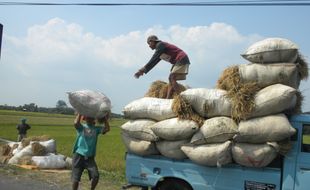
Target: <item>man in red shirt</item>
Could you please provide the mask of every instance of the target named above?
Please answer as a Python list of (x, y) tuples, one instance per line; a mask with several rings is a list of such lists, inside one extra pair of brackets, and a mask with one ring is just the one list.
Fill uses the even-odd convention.
[(156, 64), (162, 60), (164, 60), (171, 63), (172, 65), (169, 77), (169, 86), (166, 99), (167, 98), (168, 99), (172, 98), (172, 96), (173, 92), (177, 92), (178, 90), (178, 86), (177, 81), (180, 80), (185, 80), (188, 73), (189, 66), (190, 62), (188, 57), (186, 53), (184, 51), (172, 44), (159, 40), (157, 36), (153, 35), (152, 35), (147, 38), (147, 42), (150, 48), (155, 51), (153, 55), (147, 64), (136, 72), (134, 76), (138, 78), (144, 74), (148, 73)]

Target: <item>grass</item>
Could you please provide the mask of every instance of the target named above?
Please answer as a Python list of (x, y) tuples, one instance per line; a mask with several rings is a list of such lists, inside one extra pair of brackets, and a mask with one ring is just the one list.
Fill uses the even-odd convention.
[[(20, 119), (24, 117), (27, 118), (27, 123), (31, 125), (31, 129), (28, 131), (27, 136), (37, 136), (46, 135), (56, 140), (57, 152), (70, 157), (72, 156), (72, 151), (76, 136), (76, 132), (73, 126), (74, 116), (57, 114), (53, 114), (26, 112), (0, 110), (0, 138), (4, 138), (9, 140), (16, 141), (17, 135), (16, 125), (20, 123)], [(121, 139), (120, 132), (120, 126), (127, 121), (123, 119), (114, 119), (110, 120), (111, 130), (107, 135), (100, 135), (98, 139), (96, 159), (98, 166), (100, 169), (117, 175), (124, 176), (125, 166), (124, 154), (126, 149)]]

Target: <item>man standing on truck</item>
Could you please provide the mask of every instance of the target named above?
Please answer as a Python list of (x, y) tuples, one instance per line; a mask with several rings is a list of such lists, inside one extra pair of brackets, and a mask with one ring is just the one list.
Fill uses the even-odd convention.
[(134, 76), (138, 78), (144, 74), (148, 73), (159, 61), (164, 60), (171, 63), (172, 65), (170, 72), (169, 79), (169, 85), (167, 94), (166, 98), (168, 99), (172, 98), (172, 94), (175, 92), (178, 92), (178, 86), (177, 81), (180, 80), (185, 80), (188, 73), (190, 61), (187, 55), (183, 50), (172, 44), (159, 40), (157, 36), (153, 35), (152, 35), (147, 38), (147, 42), (150, 48), (155, 51), (153, 55), (147, 64), (136, 72)]

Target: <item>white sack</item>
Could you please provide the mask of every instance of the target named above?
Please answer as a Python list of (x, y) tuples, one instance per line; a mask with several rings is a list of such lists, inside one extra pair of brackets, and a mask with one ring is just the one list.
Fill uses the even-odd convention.
[(130, 120), (122, 125), (121, 127), (122, 131), (130, 136), (130, 137), (142, 140), (149, 141), (157, 141), (159, 138), (154, 133), (151, 129), (151, 126), (156, 123), (155, 121), (147, 119), (138, 119), (136, 120)]
[(264, 88), (258, 92), (255, 96), (255, 106), (254, 111), (247, 118), (256, 117), (270, 115), (276, 114), (294, 108), (296, 104), (297, 98), (296, 93), (296, 89), (293, 88), (285, 85), (279, 84), (275, 84)]
[(40, 168), (45, 169), (58, 169), (65, 168), (66, 166), (65, 156), (64, 155), (60, 155), (50, 154), (47, 156), (33, 156), (32, 159), (33, 163)]
[(200, 128), (193, 136), (190, 143), (197, 145), (201, 144), (212, 143), (218, 143), (225, 142), (228, 140), (232, 139), (234, 135), (238, 133), (238, 127), (234, 120), (228, 117), (224, 117), (222, 116), (220, 117), (216, 117), (205, 120), (204, 124), (200, 127)]
[(82, 115), (95, 118), (101, 118), (105, 116), (111, 109), (111, 102), (109, 98), (105, 95), (103, 93), (89, 90), (80, 90), (78, 91), (72, 92), (68, 92), (68, 96), (70, 104), (71, 104), (76, 111)]
[(176, 114), (172, 111), (172, 107), (173, 99), (164, 99), (148, 97), (143, 97), (145, 98), (138, 99), (131, 102), (124, 107), (123, 112), (125, 117), (131, 119), (152, 119), (158, 121), (159, 121), (170, 118), (176, 117)]
[(297, 60), (298, 54), (298, 46), (292, 42), (286, 39), (280, 38), (269, 38), (262, 40), (255, 43), (248, 48), (241, 56), (251, 62), (256, 63), (275, 63), (284, 62), (293, 63)]
[(228, 98), (225, 97), (226, 93), (227, 93), (225, 90), (217, 89), (193, 88), (195, 89), (188, 89), (184, 91), (180, 94), (182, 98), (184, 98), (193, 108), (200, 116), (207, 118), (218, 116), (230, 116), (231, 114), (231, 104)]
[(212, 166), (216, 166), (220, 167), (221, 166), (232, 162), (231, 149), (231, 141), (228, 141), (224, 143), (214, 144), (208, 144), (195, 146), (193, 145), (186, 145), (181, 147), (181, 149), (189, 158), (191, 160), (196, 163), (201, 165)]
[(276, 157), (277, 156), (277, 152), (279, 148), (278, 144), (274, 142), (275, 143), (255, 144), (241, 143), (237, 143), (232, 146), (232, 155), (235, 162), (241, 165), (249, 167), (264, 167), (271, 163)]
[(239, 70), (239, 74), (242, 82), (245, 83), (251, 82), (255, 82), (262, 88), (266, 87), (270, 85), (279, 83), (282, 84), (293, 87), (293, 88), (298, 89), (300, 81), (296, 64), (290, 63), (283, 63), (279, 64), (243, 64), (238, 66)]
[(130, 137), (125, 133), (123, 133), (121, 134), (123, 142), (126, 147), (127, 151), (135, 154), (143, 156), (148, 155), (159, 154), (158, 150), (157, 150), (154, 142), (146, 141), (137, 139)]
[(238, 142), (256, 143), (275, 142), (280, 141), (293, 135), (296, 131), (291, 125), (287, 118), (284, 114), (278, 114), (276, 115), (271, 115), (263, 117), (255, 118), (244, 121), (241, 121), (238, 126), (239, 133), (235, 136), (234, 140)]
[(172, 119), (169, 119), (158, 122), (151, 126), (151, 130), (159, 137), (166, 140), (176, 141), (177, 140), (182, 140), (191, 138), (194, 133), (199, 129), (198, 123), (192, 120), (187, 120), (175, 118), (170, 118)]
[(189, 141), (187, 138), (186, 140), (172, 141), (168, 141), (164, 140), (156, 142), (156, 146), (158, 150), (163, 156), (173, 159), (183, 159), (187, 158), (187, 157), (181, 149), (181, 145), (182, 146), (188, 143)]
[(32, 146), (30, 145), (27, 146), (18, 152), (11, 158), (10, 159), (8, 162), (8, 164), (18, 164), (19, 161), (22, 157), (27, 156), (33, 156)]

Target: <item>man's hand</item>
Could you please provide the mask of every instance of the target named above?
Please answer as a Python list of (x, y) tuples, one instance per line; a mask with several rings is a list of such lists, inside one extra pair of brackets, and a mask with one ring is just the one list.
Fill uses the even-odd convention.
[(134, 77), (137, 78), (138, 78), (144, 74), (144, 68), (140, 68), (142, 69), (139, 69), (139, 71), (135, 73)]

